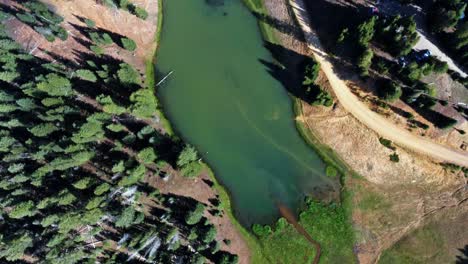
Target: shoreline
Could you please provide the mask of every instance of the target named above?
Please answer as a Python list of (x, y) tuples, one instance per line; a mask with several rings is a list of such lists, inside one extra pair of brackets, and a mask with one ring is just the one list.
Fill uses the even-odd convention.
[(157, 26), (154, 38), (153, 39), (154, 45), (153, 49), (150, 54), (145, 60), (146, 70), (145, 69), (146, 82), (147, 86), (153, 91), (157, 100), (157, 107), (156, 111), (164, 129), (170, 137), (174, 135), (174, 131), (171, 124), (165, 114), (163, 109), (157, 96), (156, 86), (156, 73), (155, 69), (157, 53), (159, 48), (159, 44), (162, 32), (163, 18), (163, 0), (157, 0), (158, 2)]
[[(347, 223), (351, 228), (355, 234), (354, 228), (352, 228), (352, 215), (353, 210), (352, 199), (353, 195), (352, 191), (347, 188), (345, 181), (350, 178), (353, 179), (362, 179), (362, 177), (358, 174), (348, 165), (344, 161), (333, 149), (323, 143), (319, 137), (315, 134), (313, 129), (307, 123), (303, 123), (296, 118), (303, 115), (303, 104), (302, 100), (288, 93), (291, 100), (295, 127), (300, 136), (304, 141), (305, 144), (312, 148), (326, 166), (331, 166), (337, 169), (338, 173), (337, 181), (338, 189), (338, 204), (344, 211), (348, 218), (349, 222)], [(260, 31), (264, 40), (287, 48), (287, 45), (281, 41), (279, 37), (276, 37), (276, 29), (272, 27), (264, 22), (257, 19)], [(251, 12), (259, 12), (266, 15), (271, 15), (271, 11), (266, 8), (268, 8), (264, 3), (265, 0), (244, 0), (244, 2)], [(294, 24), (298, 25), (297, 17), (294, 15), (289, 15)], [(356, 261), (358, 255), (354, 255)], [(318, 263), (321, 259), (316, 260)], [(256, 6), (257, 2), (260, 6)]]
[[(295, 120), (295, 125), (298, 132), (307, 145), (313, 149), (324, 163), (335, 167), (343, 177), (346, 174), (352, 175), (356, 177), (360, 177), (330, 148), (323, 143), (313, 132), (310, 127), (302, 127), (300, 121)], [(273, 28), (264, 22), (257, 19), (260, 31), (264, 40), (272, 43), (276, 43), (282, 46), (284, 44), (275, 37)], [(268, 11), (263, 3), (264, 0), (242, 0), (251, 12), (262, 12), (268, 15)], [(295, 118), (302, 114), (302, 102), (300, 99), (290, 95), (294, 117)], [(297, 18), (293, 15), (292, 19), (297, 25)], [(260, 7), (256, 6), (261, 3)], [(255, 1), (260, 1), (256, 3)]]
[[(203, 163), (209, 177), (213, 182), (213, 188), (219, 195), (220, 202), (229, 220), (240, 234), (242, 236), (250, 251), (250, 263), (258, 264), (265, 263), (269, 263), (269, 262), (264, 255), (260, 244), (257, 238), (246, 228), (240, 224), (240, 223), (234, 215), (234, 211), (232, 205), (232, 199), (226, 187), (220, 183), (212, 169), (208, 164)], [(160, 38), (161, 40), (163, 21), (163, 0), (158, 0), (158, 11), (157, 28), (154, 39), (155, 45), (151, 58), (146, 60), (146, 77), (154, 92), (158, 101), (158, 107), (157, 111), (162, 123), (170, 137), (178, 137), (176, 130), (172, 126), (169, 120), (165, 115), (164, 110), (159, 102), (155, 85), (156, 81), (155, 71), (156, 67), (156, 59), (158, 54)]]
[[(220, 183), (211, 167), (205, 163), (205, 167), (210, 178), (214, 184), (212, 188), (219, 194), (219, 199), (228, 218), (233, 225), (242, 236), (250, 251), (250, 263), (271, 263), (265, 255), (260, 240), (247, 228), (241, 225), (235, 216), (231, 197), (226, 187)], [(324, 145), (320, 141), (309, 128), (301, 126), (300, 122), (296, 120), (292, 120), (295, 124), (297, 131), (303, 139), (305, 144), (312, 148), (326, 166), (330, 165), (336, 168), (339, 172), (338, 183), (339, 201), (345, 208), (347, 212), (349, 208), (343, 204), (349, 204), (348, 194), (344, 189), (344, 182), (345, 175), (354, 175), (344, 162), (329, 148)], [(156, 58), (162, 33), (163, 15), (163, 0), (159, 0), (158, 4), (160, 7), (158, 10), (158, 26), (154, 40), (156, 43), (152, 59), (147, 61), (147, 78), (150, 77), (152, 86), (156, 93), (155, 80)], [(279, 40), (275, 35), (275, 29), (266, 23), (258, 19), (257, 20), (262, 40), (282, 45)], [(250, 11), (262, 14), (269, 14), (262, 0), (243, 0), (243, 2)], [(172, 127), (170, 121), (165, 117), (164, 110), (160, 104), (158, 104), (158, 112), (165, 128), (169, 127), (168, 133), (172, 136), (178, 137), (177, 129)], [(292, 114), (293, 118), (297, 117), (302, 111), (302, 103), (299, 99), (289, 95), (291, 100)]]

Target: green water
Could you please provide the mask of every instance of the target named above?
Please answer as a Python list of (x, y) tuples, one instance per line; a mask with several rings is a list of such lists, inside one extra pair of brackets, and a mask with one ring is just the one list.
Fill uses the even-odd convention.
[(156, 66), (161, 76), (171, 71), (175, 71), (157, 91), (168, 117), (180, 135), (187, 141), (196, 146), (203, 158), (213, 169), (216, 176), (231, 194), (236, 215), (243, 225), (249, 225), (255, 222), (268, 223), (278, 216), (277, 201), (285, 204), (294, 209), (298, 209), (305, 194), (314, 192), (315, 188), (322, 187), (329, 182), (324, 175), (324, 165), (315, 152), (307, 146), (296, 130), (293, 118), (292, 102), (284, 88), (267, 72), (265, 66), (258, 59), (272, 62), (272, 57), (265, 48), (255, 19), (240, 0), (164, 0), (164, 19), (163, 28)]

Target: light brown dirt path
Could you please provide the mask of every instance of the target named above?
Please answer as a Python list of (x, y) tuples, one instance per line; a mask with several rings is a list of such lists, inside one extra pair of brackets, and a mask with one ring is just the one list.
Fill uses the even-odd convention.
[(357, 119), (365, 125), (383, 137), (391, 140), (396, 144), (439, 160), (456, 164), (463, 166), (468, 166), (468, 154), (460, 152), (416, 136), (403, 129), (396, 126), (372, 111), (354, 95), (344, 81), (340, 79), (335, 71), (331, 62), (323, 48), (318, 37), (310, 27), (308, 15), (305, 9), (303, 0), (289, 0), (298, 22), (304, 33), (308, 46), (313, 51), (315, 59), (321, 64), (321, 68), (327, 77), (339, 101), (347, 111), (348, 111)]

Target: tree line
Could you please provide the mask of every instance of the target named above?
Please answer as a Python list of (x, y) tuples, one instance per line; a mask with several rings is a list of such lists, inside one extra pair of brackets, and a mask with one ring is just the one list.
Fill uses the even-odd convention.
[[(161, 193), (148, 182), (155, 177), (165, 177), (176, 169), (188, 176), (197, 176), (201, 170), (196, 150), (177, 139), (167, 135), (158, 121), (157, 110), (158, 102), (151, 87), (146, 87), (143, 76), (131, 65), (101, 53), (79, 53), (79, 63), (68, 61), (58, 54), (48, 53), (55, 59), (53, 63), (29, 54), (8, 36), (5, 27), (1, 23), (0, 32), (0, 209), (0, 259), (2, 263), (30, 262), (63, 263), (121, 263), (127, 261), (135, 263), (205, 263), (207, 259), (216, 263), (237, 263), (237, 256), (219, 250), (221, 242), (216, 240), (216, 227), (204, 216), (208, 206), (190, 198)], [(91, 44), (97, 46), (107, 38), (99, 30), (90, 28), (88, 32)], [(37, 10), (40, 17), (53, 12), (41, 9), (41, 5), (31, 5), (31, 1), (25, 3), (25, 8)], [(62, 19), (53, 13), (54, 21), (49, 27), (58, 29)], [(52, 41), (51, 37), (58, 32), (53, 30), (44, 36)], [(8, 18), (9, 10), (2, 9), (2, 18)]]

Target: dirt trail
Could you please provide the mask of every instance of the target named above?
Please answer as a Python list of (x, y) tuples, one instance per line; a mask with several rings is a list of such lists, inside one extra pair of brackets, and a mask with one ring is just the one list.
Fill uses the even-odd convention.
[(313, 51), (315, 59), (321, 64), (321, 68), (327, 77), (339, 101), (348, 112), (365, 125), (383, 137), (393, 141), (396, 144), (439, 160), (456, 164), (463, 166), (468, 166), (468, 154), (446, 147), (414, 135), (407, 131), (398, 127), (372, 111), (353, 94), (345, 82), (339, 78), (333, 67), (328, 55), (324, 50), (317, 36), (311, 28), (307, 12), (304, 8), (305, 5), (303, 0), (290, 0), (290, 4), (294, 12), (298, 22), (304, 33), (309, 48)]
[(311, 237), (305, 229), (299, 224), (294, 215), (287, 207), (281, 204), (278, 204), (278, 206), (280, 213), (289, 223), (293, 225), (295, 229), (309, 241), (316, 249), (316, 254), (313, 261), (313, 264), (318, 264), (320, 259), (321, 251), (321, 247), (319, 243)]

